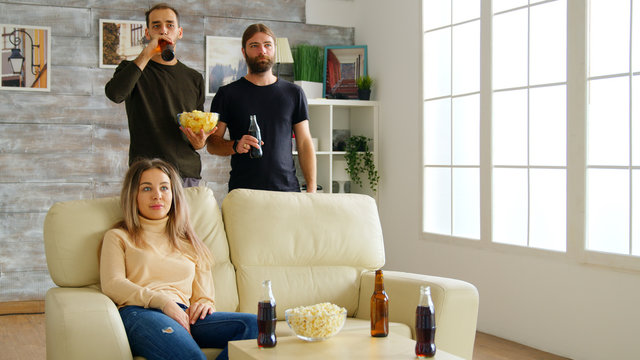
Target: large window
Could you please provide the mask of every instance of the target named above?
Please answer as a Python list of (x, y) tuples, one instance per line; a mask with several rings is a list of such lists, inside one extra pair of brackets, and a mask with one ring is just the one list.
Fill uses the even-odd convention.
[[(492, 246), (537, 249), (559, 253), (574, 253), (599, 262), (611, 263), (612, 254), (631, 258), (633, 267), (640, 268), (640, 225), (640, 119), (640, 110), (633, 107), (640, 102), (640, 36), (640, 0), (586, 0), (578, 1), (556, 0), (424, 0), (423, 5), (423, 79), (424, 83), (423, 230), (426, 238), (473, 240)], [(603, 252), (608, 258), (596, 260)]]
[(640, 1), (619, 1), (591, 0), (589, 16), (590, 32), (588, 82), (589, 95), (587, 149), (587, 216), (586, 249), (619, 254), (640, 256), (640, 119), (640, 52)]
[(429, 232), (473, 239), (480, 239), (480, 182), (479, 133), (480, 127), (480, 2), (426, 1), (424, 7), (424, 51), (431, 56), (424, 56), (424, 175), (424, 229)]

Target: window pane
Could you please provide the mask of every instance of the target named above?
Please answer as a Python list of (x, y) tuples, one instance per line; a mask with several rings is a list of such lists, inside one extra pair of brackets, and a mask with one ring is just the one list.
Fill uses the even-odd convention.
[(589, 63), (590, 67), (589, 72), (590, 76), (595, 76), (628, 72), (629, 68), (630, 14), (631, 5), (629, 0), (590, 0), (590, 18), (589, 22), (590, 26)]
[(494, 93), (493, 98), (492, 137), (492, 155), (494, 165), (527, 165), (527, 90), (498, 92)]
[(528, 190), (527, 169), (493, 169), (493, 218), (492, 229), (494, 242), (501, 243), (525, 246), (527, 245), (528, 202), (527, 196)]
[(480, 129), (480, 115), (479, 94), (467, 96), (453, 99), (453, 134), (452, 138), (453, 148), (453, 165), (479, 165), (480, 137), (479, 133)]
[(529, 246), (539, 248), (560, 251), (566, 251), (566, 170), (530, 169), (530, 223)]
[(424, 134), (423, 138), (424, 144), (424, 153), (423, 157), (425, 165), (451, 165), (451, 102), (450, 98), (424, 102)]
[(589, 165), (616, 165), (629, 166), (629, 77), (624, 77), (614, 78), (590, 81), (588, 129), (588, 154), (587, 161)]
[(495, 13), (527, 5), (527, 0), (493, 0), (492, 5), (493, 12)]
[(632, 57), (633, 61), (632, 68), (633, 72), (640, 71), (640, 3), (636, 0), (633, 4), (632, 33)]
[(453, 219), (453, 235), (456, 236), (474, 239), (480, 239), (480, 196), (479, 169), (453, 169), (453, 203), (452, 207)]
[(453, 24), (474, 19), (480, 18), (480, 0), (453, 0), (452, 15), (452, 20)]
[(423, 201), (424, 215), (423, 223), (425, 232), (437, 233), (447, 235), (451, 235), (451, 169), (447, 168), (425, 168), (424, 173), (424, 197)]
[(502, 89), (527, 85), (527, 62), (528, 54), (527, 50), (528, 38), (528, 28), (527, 9), (523, 9), (494, 16), (493, 29), (493, 89)]
[(632, 232), (633, 236), (632, 241), (632, 255), (640, 256), (640, 170), (633, 170), (632, 173), (633, 184), (632, 191), (633, 195), (632, 204)]
[(632, 93), (633, 97), (632, 104), (632, 140), (631, 147), (632, 145), (632, 166), (640, 166), (640, 77), (636, 76), (633, 76), (633, 84), (632, 82), (633, 89)]
[(530, 90), (530, 106), (529, 133), (530, 148), (529, 161), (530, 165), (562, 166), (566, 166), (566, 148), (567, 144), (566, 139), (566, 85), (540, 88), (534, 88)]
[(629, 172), (625, 170), (603, 169), (588, 169), (587, 174), (587, 249), (598, 251), (622, 254), (629, 254)]
[(530, 54), (529, 58), (530, 64), (530, 78), (529, 83), (532, 85), (566, 81), (567, 25), (566, 15), (567, 2), (563, 0), (539, 5), (530, 8)]
[(430, 0), (428, 1), (422, 1), (423, 11), (423, 30), (429, 30), (451, 24), (451, 0)]
[(424, 62), (423, 66), (424, 72), (424, 93), (425, 99), (433, 98), (451, 94), (451, 28), (446, 28), (437, 31), (426, 33), (424, 37)]
[(452, 49), (453, 53), (452, 58), (453, 62), (452, 69), (452, 94), (455, 95), (479, 91), (480, 85), (480, 20), (453, 27)]

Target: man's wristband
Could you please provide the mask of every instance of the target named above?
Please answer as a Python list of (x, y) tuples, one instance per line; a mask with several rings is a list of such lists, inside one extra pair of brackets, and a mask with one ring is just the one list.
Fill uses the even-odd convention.
[(237, 138), (235, 141), (234, 139), (233, 146), (233, 150), (235, 154), (239, 154), (238, 153), (236, 149), (238, 142)]

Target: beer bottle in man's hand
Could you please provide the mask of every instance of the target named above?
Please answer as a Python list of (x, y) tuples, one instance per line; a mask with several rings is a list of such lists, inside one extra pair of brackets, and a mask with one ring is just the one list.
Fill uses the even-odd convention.
[(258, 142), (258, 148), (252, 146), (249, 152), (250, 158), (261, 158), (263, 155), (261, 135), (260, 129), (257, 122), (256, 115), (250, 115), (249, 135), (250, 135), (256, 138)]
[(159, 50), (161, 50), (161, 58), (165, 61), (171, 61), (173, 60), (175, 56), (175, 52), (174, 51), (175, 47), (173, 44), (169, 44), (166, 40), (162, 39), (160, 39), (158, 43)]

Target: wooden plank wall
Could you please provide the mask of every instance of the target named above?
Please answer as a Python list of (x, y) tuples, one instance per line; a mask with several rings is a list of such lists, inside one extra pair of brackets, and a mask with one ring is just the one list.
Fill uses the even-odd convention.
[[(0, 91), (0, 302), (42, 300), (47, 289), (54, 285), (48, 274), (42, 238), (42, 225), (47, 211), (54, 202), (116, 195), (126, 168), (129, 141), (124, 104), (112, 104), (104, 94), (104, 87), (114, 70), (98, 68), (99, 19), (137, 20), (144, 21), (144, 11), (157, 2), (132, 0), (15, 0), (0, 2), (0, 24), (50, 26), (51, 34), (50, 92)], [(270, 26), (279, 37), (288, 37), (292, 45), (304, 42), (315, 45), (353, 45), (355, 29), (305, 24), (305, 0), (182, 0), (170, 2), (180, 13), (184, 36), (177, 49), (178, 59), (205, 74), (205, 36), (240, 37), (248, 24), (262, 22)], [(211, 155), (203, 151), (203, 177), (220, 203), (226, 194), (230, 159)], [(280, 74), (286, 79), (291, 79), (291, 66), (283, 66)], [(211, 98), (207, 98), (205, 109), (209, 109)]]

